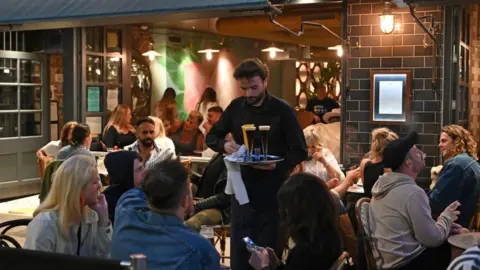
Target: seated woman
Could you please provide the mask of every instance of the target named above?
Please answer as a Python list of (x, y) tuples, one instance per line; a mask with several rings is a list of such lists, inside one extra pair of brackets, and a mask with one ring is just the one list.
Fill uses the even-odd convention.
[(166, 132), (165, 128), (161, 119), (157, 117), (150, 116), (149, 118), (151, 118), (155, 123), (156, 132), (155, 137), (156, 138), (154, 141), (161, 150), (170, 149), (170, 153), (175, 153), (175, 146), (172, 140), (166, 136)]
[(57, 155), (57, 160), (65, 160), (75, 155), (85, 155), (91, 157), (95, 162), (95, 156), (89, 150), (92, 140), (90, 128), (87, 124), (80, 123), (75, 126), (72, 131), (72, 135), (71, 144), (66, 146), (61, 149)]
[(55, 173), (52, 187), (46, 198), (34, 212), (34, 219), (28, 224), (24, 248), (28, 249), (76, 255), (107, 258), (110, 251), (112, 228), (108, 216), (108, 206), (104, 195), (99, 193), (101, 185), (95, 163), (89, 158), (83, 155), (77, 155), (63, 162)]
[(204, 136), (199, 129), (199, 127), (203, 120), (203, 116), (197, 111), (191, 111), (186, 122), (181, 125), (170, 137), (174, 142), (177, 155), (181, 155), (186, 156), (193, 155), (195, 151), (203, 152), (204, 140)]
[(182, 121), (180, 121), (179, 116), (178, 108), (176, 104), (171, 104), (167, 106), (164, 117), (163, 118), (159, 118), (163, 121), (166, 132), (166, 136), (170, 136), (171, 135), (181, 127), (182, 123)]
[(280, 189), (277, 196), (279, 204), (280, 218), (280, 231), (283, 239), (279, 253), (283, 252), (283, 247), (287, 246), (287, 242), (292, 241), (294, 246), (290, 251), (284, 264), (277, 258), (273, 249), (269, 247), (258, 250), (250, 249), (251, 255), (249, 262), (255, 270), (280, 269), (297, 269), (308, 270), (329, 269), (342, 253), (342, 243), (338, 220), (338, 210), (326, 184), (315, 176), (307, 173), (298, 173), (289, 177), (289, 178)]
[(341, 183), (345, 178), (345, 176), (341, 170), (339, 166), (337, 161), (329, 149), (322, 147), (320, 138), (313, 130), (309, 130), (304, 133), (308, 149), (308, 160), (301, 163), (301, 171), (305, 172), (310, 173), (317, 176), (322, 180), (327, 181), (327, 187), (332, 188), (339, 184), (339, 179)]
[(372, 139), (370, 152), (366, 156), (361, 162), (360, 167), (360, 177), (363, 181), (365, 196), (370, 198), (372, 197), (371, 192), (373, 186), (381, 175), (390, 170), (384, 168), (382, 155), (384, 150), (388, 143), (394, 140), (398, 139), (398, 135), (387, 128), (377, 128), (372, 131), (371, 135)]
[(60, 140), (54, 141), (49, 142), (49, 143), (38, 150), (36, 154), (38, 158), (46, 162), (50, 158), (56, 158), (57, 155), (61, 148), (70, 144), (71, 144), (72, 131), (74, 126), (77, 125), (77, 122), (73, 121), (69, 122), (67, 122), (62, 128), (60, 135)]
[(118, 149), (123, 149), (124, 147), (133, 143), (136, 141), (135, 130), (131, 124), (132, 117), (130, 108), (127, 105), (121, 104), (116, 107), (112, 113), (106, 126), (103, 132), (103, 142), (107, 148), (111, 148), (118, 147)]
[(108, 172), (109, 182), (110, 184), (103, 193), (104, 193), (108, 204), (108, 210), (109, 218), (112, 223), (114, 222), (115, 208), (120, 197), (127, 191), (134, 187), (138, 187), (143, 178), (145, 173), (145, 169), (138, 153), (133, 151), (118, 151), (116, 152), (112, 152), (106, 155), (104, 162), (106, 168)]

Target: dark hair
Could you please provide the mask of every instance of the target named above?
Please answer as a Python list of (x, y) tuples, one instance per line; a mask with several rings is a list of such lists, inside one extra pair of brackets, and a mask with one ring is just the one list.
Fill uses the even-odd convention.
[(80, 123), (75, 126), (74, 126), (72, 130), (72, 134), (71, 145), (73, 146), (77, 146), (83, 144), (84, 140), (89, 136), (90, 136), (91, 130), (90, 132), (90, 128), (87, 124), (81, 123)]
[(223, 113), (223, 109), (219, 106), (215, 106), (210, 108), (209, 107), (208, 112), (213, 112), (222, 114)]
[(176, 97), (176, 93), (174, 89), (170, 87), (168, 87), (165, 91), (163, 95), (162, 100), (166, 98), (170, 98), (174, 100)]
[(149, 123), (155, 126), (155, 123), (151, 118), (147, 117), (146, 118), (142, 118), (136, 121), (136, 127), (138, 128), (141, 124), (145, 123)]
[(182, 163), (177, 159), (168, 159), (155, 164), (147, 170), (144, 180), (142, 188), (150, 205), (159, 210), (164, 210), (169, 211), (178, 209), (183, 195), (189, 190), (186, 186), (188, 182), (188, 172)]
[(69, 136), (71, 133), (73, 129), (77, 124), (77, 122), (73, 121), (69, 121), (71, 122), (68, 122), (62, 127), (60, 135), (60, 147), (63, 147), (69, 145), (71, 142), (71, 138), (69, 138)]
[(261, 60), (256, 58), (251, 58), (253, 59), (248, 59), (242, 62), (235, 70), (233, 75), (236, 80), (238, 80), (244, 78), (250, 79), (251, 78), (258, 76), (264, 81), (269, 75), (269, 70), (268, 68)]
[(330, 258), (340, 256), (342, 242), (340, 232), (338, 225), (338, 209), (329, 190), (324, 181), (314, 175), (306, 173), (298, 173), (289, 177), (277, 194), (277, 199), (279, 203), (280, 219), (280, 231), (281, 239), (277, 253), (282, 251), (290, 237), (298, 244), (309, 247), (311, 253)]
[(201, 97), (201, 98), (197, 104), (197, 109), (199, 109), (201, 105), (206, 106), (208, 102), (217, 102), (217, 98), (216, 93), (214, 89), (210, 87), (209, 87), (205, 89)]

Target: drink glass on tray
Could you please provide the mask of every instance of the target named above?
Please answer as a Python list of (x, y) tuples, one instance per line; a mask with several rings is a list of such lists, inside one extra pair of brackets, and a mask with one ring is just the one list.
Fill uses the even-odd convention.
[(270, 126), (268, 125), (263, 125), (258, 127), (261, 135), (261, 140), (262, 150), (264, 158), (264, 160), (267, 160), (268, 154), (268, 134), (270, 130)]
[(252, 157), (254, 146), (254, 137), (256, 129), (255, 125), (251, 124), (245, 124), (247, 125), (242, 125), (242, 129), (244, 140), (244, 145), (245, 143), (247, 161), (252, 161)]

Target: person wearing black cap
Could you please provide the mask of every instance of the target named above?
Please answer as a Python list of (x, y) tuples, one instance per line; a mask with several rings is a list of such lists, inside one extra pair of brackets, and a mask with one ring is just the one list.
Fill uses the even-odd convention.
[(443, 211), (436, 221), (432, 219), (427, 195), (415, 182), (415, 178), (425, 167), (424, 159), (426, 155), (415, 146), (418, 137), (416, 132), (412, 132), (405, 137), (393, 141), (388, 144), (383, 153), (383, 162), (386, 168), (390, 168), (392, 171), (381, 176), (372, 188), (372, 200), (370, 204), (368, 227), (370, 228), (375, 260), (379, 269), (446, 269), (450, 259), (450, 253), (448, 245), (442, 245), (451, 233), (458, 233), (462, 227), (454, 223), (459, 213), (456, 209), (460, 203), (454, 202)]

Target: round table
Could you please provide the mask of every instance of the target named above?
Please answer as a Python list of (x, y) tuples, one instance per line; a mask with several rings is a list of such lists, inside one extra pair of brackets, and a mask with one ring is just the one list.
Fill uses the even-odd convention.
[(454, 235), (449, 237), (448, 240), (449, 243), (452, 247), (451, 259), (453, 260), (457, 257), (459, 256), (467, 249), (480, 244), (480, 232), (474, 232), (470, 233), (466, 233)]

